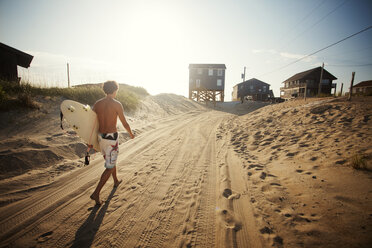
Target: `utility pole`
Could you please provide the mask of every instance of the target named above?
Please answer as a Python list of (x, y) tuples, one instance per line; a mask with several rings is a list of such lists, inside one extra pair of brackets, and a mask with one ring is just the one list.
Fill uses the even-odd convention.
[(340, 96), (342, 97), (343, 88), (343, 84), (342, 82), (341, 87)]
[(349, 93), (348, 101), (351, 101), (352, 95), (353, 84), (354, 80), (355, 72), (352, 72), (352, 77), (350, 86)]
[(69, 68), (69, 63), (67, 63), (67, 72), (68, 84), (68, 88), (70, 88), (70, 81)]
[(318, 98), (320, 96), (321, 92), (321, 86), (323, 74), (324, 66), (324, 62), (323, 62), (321, 70), (320, 81), (319, 80), (318, 94)]
[(242, 75), (243, 83), (245, 81), (246, 69), (246, 67), (244, 67), (244, 73)]

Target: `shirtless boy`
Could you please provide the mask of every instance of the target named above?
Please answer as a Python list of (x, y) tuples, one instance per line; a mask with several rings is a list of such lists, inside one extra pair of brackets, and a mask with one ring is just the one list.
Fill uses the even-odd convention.
[(120, 86), (114, 81), (108, 81), (104, 83), (103, 88), (106, 96), (95, 103), (93, 109), (97, 114), (99, 125), (98, 139), (101, 151), (105, 159), (105, 169), (95, 190), (90, 198), (95, 201), (98, 206), (102, 204), (99, 195), (102, 188), (112, 174), (114, 182), (114, 187), (117, 187), (122, 181), (117, 179), (116, 164), (119, 150), (118, 143), (118, 134), (116, 126), (118, 117), (133, 140), (134, 136), (130, 127), (125, 118), (122, 104), (118, 101), (114, 99)]

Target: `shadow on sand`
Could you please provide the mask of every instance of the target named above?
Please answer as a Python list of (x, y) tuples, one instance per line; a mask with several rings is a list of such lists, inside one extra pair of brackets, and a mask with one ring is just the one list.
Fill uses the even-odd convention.
[(215, 107), (212, 102), (205, 103), (204, 106), (211, 109), (218, 111), (226, 112), (232, 114), (242, 116), (240, 115), (244, 115), (271, 104), (270, 102), (249, 101), (242, 103), (239, 101), (236, 101), (232, 102), (222, 102), (224, 103), (218, 102), (217, 101)]
[(75, 235), (75, 238), (71, 247), (91, 247), (92, 243), (97, 232), (103, 220), (109, 205), (109, 204), (117, 189), (118, 188), (113, 188), (110, 194), (105, 202), (102, 206), (98, 206), (96, 204), (95, 206), (88, 209), (92, 211), (84, 223), (80, 226)]

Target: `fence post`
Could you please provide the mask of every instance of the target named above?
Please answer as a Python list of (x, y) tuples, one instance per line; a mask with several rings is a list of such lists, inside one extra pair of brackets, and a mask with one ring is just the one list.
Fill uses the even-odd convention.
[(350, 88), (349, 92), (350, 90), (349, 94), (348, 101), (350, 101), (352, 97), (352, 93), (353, 85), (354, 80), (355, 72), (352, 72), (352, 76)]
[(67, 63), (67, 70), (68, 84), (68, 88), (70, 88), (70, 81), (69, 68), (69, 63)]

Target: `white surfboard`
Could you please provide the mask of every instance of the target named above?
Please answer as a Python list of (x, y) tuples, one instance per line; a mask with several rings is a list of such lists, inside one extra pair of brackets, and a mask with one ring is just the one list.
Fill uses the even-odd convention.
[(99, 125), (96, 113), (93, 111), (89, 105), (84, 105), (78, 102), (71, 100), (66, 100), (61, 103), (60, 108), (64, 118), (76, 132), (85, 142), (85, 143), (89, 145), (93, 145), (93, 148), (97, 151), (101, 151), (98, 143), (98, 133)]

